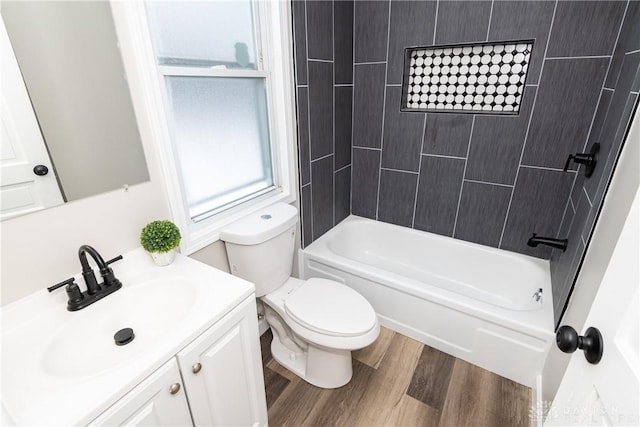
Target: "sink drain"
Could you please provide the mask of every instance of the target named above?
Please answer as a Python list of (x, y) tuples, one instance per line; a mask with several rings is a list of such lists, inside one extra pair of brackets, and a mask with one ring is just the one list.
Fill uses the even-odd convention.
[(125, 345), (131, 342), (135, 337), (135, 336), (134, 332), (132, 328), (124, 328), (116, 332), (114, 336), (115, 344), (119, 346)]

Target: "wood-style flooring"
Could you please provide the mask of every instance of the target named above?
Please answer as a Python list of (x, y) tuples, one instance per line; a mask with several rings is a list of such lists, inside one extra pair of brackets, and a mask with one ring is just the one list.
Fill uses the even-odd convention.
[(367, 348), (353, 352), (353, 379), (346, 386), (331, 390), (322, 389), (311, 385), (282, 367), (271, 357), (270, 346), (272, 336), (270, 330), (261, 337), (261, 343), (269, 421), (270, 427), (285, 426), (466, 426), (481, 427), (530, 426), (531, 390), (523, 386), (387, 329), (383, 328), (377, 341)]

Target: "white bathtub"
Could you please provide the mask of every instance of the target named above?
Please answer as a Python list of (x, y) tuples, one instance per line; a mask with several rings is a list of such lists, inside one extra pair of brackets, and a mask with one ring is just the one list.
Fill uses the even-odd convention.
[[(530, 387), (534, 387), (554, 338), (552, 297), (548, 261), (446, 237), (362, 218), (352, 215), (300, 252), (300, 270), (303, 278), (320, 277), (339, 281), (355, 289), (370, 301), (384, 326), (452, 355)], [(542, 298), (537, 302), (533, 294), (542, 288)]]

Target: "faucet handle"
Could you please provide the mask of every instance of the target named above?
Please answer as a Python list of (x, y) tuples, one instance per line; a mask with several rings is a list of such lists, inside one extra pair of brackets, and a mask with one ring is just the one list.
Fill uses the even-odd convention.
[(54, 285), (47, 288), (47, 292), (51, 292), (61, 287), (74, 283), (75, 279), (75, 278), (72, 277)]
[(107, 265), (111, 264), (115, 262), (123, 259), (123, 257), (122, 255), (118, 255), (118, 256), (112, 259), (105, 262), (106, 266)]
[(600, 147), (600, 143), (594, 143), (589, 153), (577, 153), (574, 155), (569, 155), (563, 169), (566, 173), (572, 160), (576, 163), (581, 164), (585, 166), (585, 175), (588, 179), (592, 175), (597, 163), (596, 155), (599, 151)]
[(111, 269), (107, 266), (113, 263), (122, 259), (123, 259), (122, 255), (120, 255), (118, 256), (105, 262), (103, 267), (100, 268), (100, 272), (102, 276), (103, 276), (111, 271)]
[(66, 292), (68, 297), (68, 301), (67, 305), (68, 309), (72, 308), (76, 306), (82, 302), (84, 298), (84, 296), (78, 285), (73, 281), (66, 286)]
[(68, 297), (68, 301), (67, 305), (68, 309), (73, 306), (81, 303), (84, 297), (79, 287), (75, 281), (73, 277), (68, 279), (54, 285), (46, 289), (50, 292), (59, 288), (66, 285), (66, 292)]
[(110, 267), (106, 267), (110, 264), (123, 259), (123, 255), (118, 256), (105, 262), (105, 267), (105, 268), (100, 271), (103, 278), (105, 286), (110, 286), (119, 283), (119, 280), (115, 276), (112, 269)]

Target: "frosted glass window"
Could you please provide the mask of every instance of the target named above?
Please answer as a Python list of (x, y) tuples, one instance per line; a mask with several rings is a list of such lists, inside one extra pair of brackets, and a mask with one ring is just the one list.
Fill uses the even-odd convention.
[(257, 69), (256, 60), (256, 49), (251, 1), (237, 1), (155, 1), (146, 3), (146, 7), (156, 56), (159, 65), (175, 65), (227, 69)]
[(182, 196), (192, 220), (197, 222), (266, 193), (278, 191), (278, 181), (274, 171), (266, 86), (269, 82), (269, 72), (262, 67), (257, 28), (259, 8), (255, 2), (238, 0), (233, 1), (155, 1), (145, 3), (155, 57), (167, 91), (167, 116), (171, 124), (172, 140), (183, 191)]
[(203, 215), (222, 210), (227, 206), (273, 189), (274, 184), (269, 137), (267, 104), (264, 79), (253, 78), (188, 77), (178, 76), (165, 76), (172, 119), (173, 141), (177, 151), (190, 215), (196, 221)]

